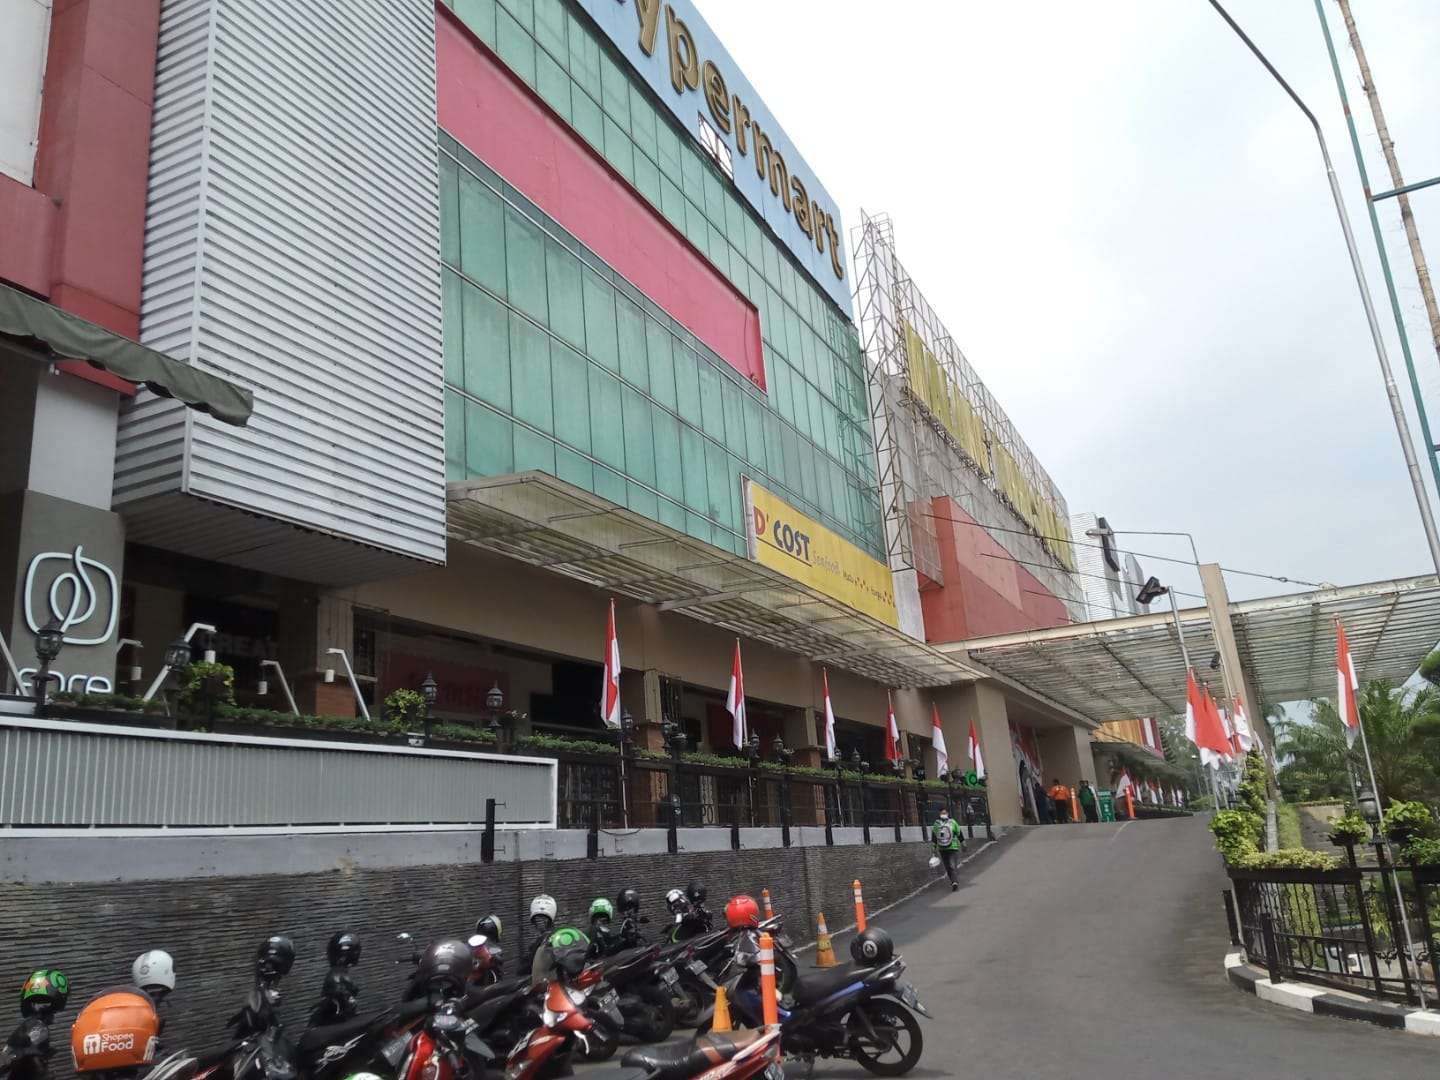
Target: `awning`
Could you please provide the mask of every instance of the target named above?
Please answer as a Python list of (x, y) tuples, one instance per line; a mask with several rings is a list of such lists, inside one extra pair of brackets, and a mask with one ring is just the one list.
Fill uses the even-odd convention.
[(447, 514), (450, 538), (511, 558), (726, 629), (741, 636), (899, 688), (945, 685), (979, 676), (969, 665), (773, 570), (703, 542), (539, 471), (449, 484)]
[[(1230, 603), (1230, 613), (1242, 665), (1261, 701), (1271, 703), (1333, 696), (1335, 689), (1334, 618), (1343, 620), (1360, 680), (1385, 679), (1398, 684), (1409, 678), (1440, 637), (1440, 584), (1433, 575)], [(1170, 613), (1153, 614), (968, 640), (939, 647), (960, 659), (997, 672), (1100, 722), (1185, 712), (1185, 672)], [(1202, 678), (1208, 678), (1217, 697), (1222, 691), (1220, 673), (1208, 667), (1216, 648), (1206, 608), (1180, 611), (1188, 651)]]
[(93, 323), (8, 286), (0, 285), (0, 342), (7, 339), (45, 361), (64, 359), (83, 361), (126, 380), (143, 385), (157, 394), (175, 399), (233, 425), (245, 425), (253, 409), (252, 393), (181, 361), (175, 360)]

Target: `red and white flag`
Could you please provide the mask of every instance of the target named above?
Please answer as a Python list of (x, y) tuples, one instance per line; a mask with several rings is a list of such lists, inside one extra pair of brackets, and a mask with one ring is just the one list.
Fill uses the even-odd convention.
[(740, 642), (737, 637), (735, 645), (732, 668), (726, 700), (726, 709), (732, 717), (732, 743), (738, 749), (742, 749), (746, 746), (747, 728), (745, 698), (741, 660)]
[(1233, 704), (1233, 720), (1235, 732), (1242, 752), (1247, 753), (1253, 748), (1256, 742), (1255, 734), (1249, 723), (1245, 713), (1243, 703), (1237, 697)]
[(601, 698), (601, 716), (606, 726), (618, 730), (621, 726), (620, 681), (621, 663), (615, 623), (615, 604), (612, 598), (609, 607), (604, 654), (604, 674)]
[(973, 764), (973, 768), (978, 779), (984, 779), (986, 775), (986, 768), (980, 743), (978, 739), (973, 719), (971, 719), (969, 726), (967, 754)]
[(948, 753), (941, 724), (941, 720), (937, 705), (932, 702), (932, 744), (936, 757), (936, 763), (937, 777), (945, 774), (949, 768)]
[(1115, 795), (1117, 799), (1122, 797), (1126, 791), (1134, 787), (1133, 781), (1128, 772), (1128, 767), (1122, 768), (1122, 772), (1116, 784)]
[(1209, 767), (1216, 767), (1231, 755), (1232, 749), (1215, 706), (1207, 691), (1203, 696), (1192, 671), (1187, 672), (1187, 695), (1186, 728), (1187, 734), (1197, 747), (1203, 764)]
[(833, 761), (839, 758), (835, 739), (835, 719), (828, 686), (828, 671), (822, 668), (825, 754), (826, 758)]
[(1352, 747), (1360, 731), (1360, 717), (1357, 698), (1358, 682), (1348, 641), (1342, 623), (1337, 619), (1335, 624), (1337, 639), (1337, 691), (1336, 708), (1342, 722), (1348, 746)]
[(885, 746), (885, 755), (888, 762), (895, 762), (901, 760), (900, 739), (898, 725), (893, 706), (893, 700), (887, 693), (886, 741)]
[(1230, 745), (1232, 754), (1236, 756), (1243, 756), (1243, 751), (1240, 744), (1237, 730), (1228, 711), (1217, 707), (1227, 739)]

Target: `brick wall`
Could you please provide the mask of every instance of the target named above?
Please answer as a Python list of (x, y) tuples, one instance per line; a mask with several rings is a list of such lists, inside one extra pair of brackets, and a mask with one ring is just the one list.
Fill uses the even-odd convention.
[(175, 956), (179, 983), (167, 1007), (166, 1048), (205, 1051), (224, 1043), (223, 1025), (249, 989), (253, 950), (270, 933), (286, 933), (296, 941), (297, 963), (286, 984), (284, 1011), (295, 1025), (314, 1003), (325, 968), (323, 947), (331, 934), (344, 928), (362, 934), (365, 952), (359, 971), (362, 1008), (381, 1007), (396, 997), (406, 969), (394, 964), (393, 936), (404, 929), (420, 940), (470, 933), (478, 917), (492, 911), (504, 918), (506, 953), (513, 958), (529, 940), (521, 931), (530, 898), (543, 891), (556, 897), (563, 922), (584, 924), (590, 900), (631, 885), (639, 890), (655, 931), (664, 920), (663, 893), (694, 880), (709, 888), (711, 908), (719, 911), (731, 892), (769, 890), (796, 941), (812, 939), (817, 909), (835, 930), (852, 922), (851, 880), (861, 878), (872, 910), (893, 902), (934, 878), (926, 865), (928, 846), (912, 843), (625, 856), (592, 860), (539, 861), (382, 869), (343, 869), (311, 874), (72, 884), (0, 883), (0, 907), (11, 930), (0, 939), (0, 979), (16, 987), (34, 967), (59, 967), (71, 977), (72, 999), (56, 1030), (56, 1075), (68, 1076), (68, 1026), (79, 1006), (106, 987), (128, 983), (131, 960), (146, 948), (164, 948)]

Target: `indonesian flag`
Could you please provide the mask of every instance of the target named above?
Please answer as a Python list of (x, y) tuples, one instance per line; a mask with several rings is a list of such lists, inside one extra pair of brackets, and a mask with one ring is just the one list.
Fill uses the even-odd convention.
[(825, 753), (826, 758), (833, 761), (839, 758), (835, 740), (835, 719), (828, 686), (828, 670), (822, 669)]
[(1337, 690), (1336, 707), (1343, 724), (1348, 747), (1352, 747), (1360, 730), (1360, 718), (1357, 698), (1358, 682), (1348, 641), (1342, 624), (1336, 619), (1337, 648)]
[(885, 748), (885, 754), (887, 761), (894, 762), (901, 760), (900, 741), (898, 725), (893, 706), (893, 700), (887, 693), (886, 741)]
[(1234, 755), (1239, 757), (1243, 754), (1236, 729), (1229, 712), (1223, 709), (1218, 709), (1226, 736)]
[(1117, 799), (1122, 797), (1126, 791), (1134, 787), (1133, 781), (1128, 772), (1128, 767), (1122, 768), (1122, 772), (1116, 785), (1115, 796)]
[(741, 659), (740, 643), (737, 637), (735, 645), (732, 668), (726, 700), (726, 709), (732, 717), (732, 743), (738, 749), (742, 749), (746, 746), (747, 729), (744, 686)]
[(980, 743), (978, 739), (973, 719), (969, 725), (967, 753), (972, 762), (977, 778), (984, 779), (987, 774)]
[(1158, 755), (1163, 757), (1163, 746), (1157, 718), (1141, 718), (1140, 722), (1141, 726), (1142, 737), (1145, 747)]
[(1233, 719), (1234, 729), (1241, 751), (1247, 753), (1254, 747), (1256, 740), (1254, 732), (1248, 722), (1241, 699), (1236, 698), (1233, 704)]
[(1187, 672), (1187, 699), (1186, 728), (1187, 734), (1197, 747), (1203, 764), (1209, 767), (1216, 767), (1229, 756), (1232, 750), (1217, 710), (1207, 691), (1203, 696), (1192, 671)]
[(948, 753), (943, 733), (938, 706), (932, 702), (932, 743), (936, 757), (937, 776), (945, 774), (949, 767)]
[(615, 604), (612, 598), (609, 607), (604, 654), (604, 675), (601, 698), (601, 716), (606, 726), (613, 729), (621, 728), (620, 680), (621, 664), (615, 621)]

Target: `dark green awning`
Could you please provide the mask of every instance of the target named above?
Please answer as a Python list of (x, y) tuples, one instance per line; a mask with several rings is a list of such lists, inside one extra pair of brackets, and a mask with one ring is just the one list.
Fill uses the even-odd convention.
[(69, 359), (83, 361), (129, 381), (143, 385), (157, 394), (175, 399), (233, 425), (244, 426), (253, 411), (253, 396), (249, 391), (147, 347), (8, 286), (0, 285), (0, 339), (8, 337), (39, 351), (44, 359)]

